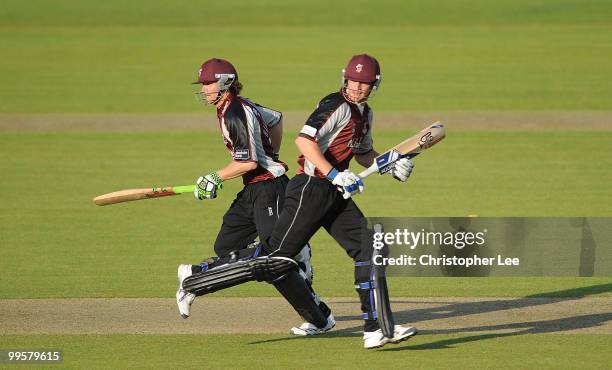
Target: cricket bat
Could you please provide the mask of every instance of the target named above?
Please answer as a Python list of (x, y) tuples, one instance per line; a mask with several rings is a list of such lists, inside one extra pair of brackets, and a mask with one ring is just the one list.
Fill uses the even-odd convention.
[[(377, 157), (372, 165), (357, 176), (364, 178), (375, 173), (384, 174), (392, 170), (394, 163), (401, 158), (412, 158), (439, 142), (445, 137), (445, 128), (440, 122), (436, 122), (413, 136), (390, 149)], [(189, 185), (185, 186), (171, 186), (136, 189), (130, 189), (122, 190), (98, 196), (94, 199), (94, 203), (101, 206), (137, 200), (163, 197), (177, 195), (184, 193), (191, 193), (195, 190), (195, 185)]]
[(370, 167), (358, 174), (359, 178), (364, 178), (375, 173), (384, 174), (392, 170), (395, 162), (401, 158), (412, 158), (416, 156), (445, 138), (445, 130), (444, 125), (440, 122), (436, 122), (415, 135), (396, 145), (377, 157), (374, 162)]
[(135, 189), (127, 189), (101, 195), (93, 199), (95, 204), (101, 206), (137, 200), (163, 197), (177, 195), (184, 193), (193, 193), (196, 185), (189, 185), (185, 186), (171, 186)]

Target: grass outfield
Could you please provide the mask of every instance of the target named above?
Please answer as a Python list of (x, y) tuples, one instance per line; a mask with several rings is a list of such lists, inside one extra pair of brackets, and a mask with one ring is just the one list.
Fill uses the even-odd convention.
[(181, 4), (159, 0), (87, 2), (75, 0), (4, 0), (0, 14), (0, 112), (173, 112), (196, 111), (189, 84), (195, 77), (201, 60), (214, 56), (229, 58), (235, 63), (246, 86), (245, 94), (280, 110), (310, 110), (322, 95), (339, 86), (341, 69), (351, 55), (367, 51), (381, 60), (384, 79), (376, 107), (382, 110), (409, 111), (472, 110), (609, 110), (612, 106), (612, 65), (608, 62), (612, 57), (612, 3), (604, 1), (556, 0), (485, 1), (450, 0), (431, 2), (413, 1), (269, 1), (265, 2), (233, 1), (230, 13), (223, 2), (192, 1)]
[[(175, 288), (175, 266), (180, 263), (199, 260), (203, 256), (212, 254), (212, 247), (223, 213), (241, 186), (240, 181), (229, 182), (216, 201), (197, 202), (190, 195), (97, 208), (91, 201), (94, 196), (119, 189), (167, 184), (189, 184), (200, 174), (219, 167), (229, 159), (216, 132), (172, 133), (1, 133), (0, 138), (0, 172), (6, 175), (0, 185), (0, 235), (3, 255), (0, 261), (0, 298), (69, 297), (168, 297)], [(612, 132), (564, 132), (450, 131), (447, 140), (417, 159), (414, 176), (408, 184), (402, 185), (386, 177), (368, 178), (365, 193), (355, 198), (367, 216), (460, 216), (475, 214), (483, 216), (609, 216), (612, 208), (612, 173), (601, 169), (612, 167)], [(521, 296), (562, 291), (608, 283), (610, 278), (432, 279), (398, 279), (391, 279), (394, 296)], [(318, 290), (325, 296), (353, 296), (352, 265), (340, 247), (325, 233), (319, 233), (313, 241)], [(267, 284), (251, 284), (219, 293), (226, 295), (277, 295)], [(377, 148), (387, 148), (410, 133), (379, 129), (375, 134)], [(283, 158), (297, 157), (288, 132)]]
[(361, 341), (357, 335), (345, 336), (331, 334), (318, 338), (290, 338), (278, 335), (157, 335), (61, 336), (0, 336), (0, 348), (64, 348), (64, 366), (70, 368), (145, 368), (156, 367), (207, 368), (336, 368), (369, 369), (373, 367), (398, 368), (500, 368), (600, 369), (608, 367), (611, 359), (609, 348), (612, 344), (612, 335), (547, 334), (525, 335), (514, 333), (498, 334), (440, 335), (420, 335), (402, 344), (385, 347), (381, 350), (366, 351), (359, 348)]

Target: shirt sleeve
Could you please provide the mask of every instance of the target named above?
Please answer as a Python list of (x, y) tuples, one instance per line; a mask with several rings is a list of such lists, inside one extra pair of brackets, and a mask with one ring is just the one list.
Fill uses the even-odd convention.
[[(299, 136), (315, 141), (317, 141), (328, 133), (333, 131), (336, 126), (345, 119), (348, 112), (348, 118), (350, 118), (350, 111), (347, 104), (344, 104), (343, 98), (337, 94), (332, 94), (323, 99), (315, 110), (309, 117), (300, 132)], [(344, 105), (346, 109), (341, 109)]]
[(225, 124), (232, 144), (232, 156), (235, 161), (247, 162), (252, 161), (257, 161), (256, 151), (254, 149), (253, 142), (253, 128), (242, 105), (238, 102), (234, 102), (228, 109), (225, 114), (224, 117)]
[(256, 109), (258, 110), (269, 129), (275, 126), (281, 121), (282, 117), (282, 113), (278, 111), (259, 105), (256, 105)]

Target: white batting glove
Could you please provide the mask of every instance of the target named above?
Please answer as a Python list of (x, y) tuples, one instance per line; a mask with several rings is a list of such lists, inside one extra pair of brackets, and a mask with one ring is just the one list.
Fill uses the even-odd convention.
[(394, 168), (389, 172), (395, 179), (402, 182), (406, 182), (410, 176), (414, 167), (413, 163), (410, 159), (406, 158), (401, 158), (395, 162)]
[(217, 191), (222, 188), (222, 181), (216, 171), (205, 176), (201, 176), (197, 179), (196, 186), (194, 190), (194, 195), (197, 199), (201, 200), (208, 199), (213, 199), (217, 197)]
[(334, 168), (333, 167), (327, 175), (328, 180), (331, 181), (333, 185), (335, 185), (342, 194), (344, 199), (349, 199), (352, 195), (357, 194), (363, 192), (365, 186), (361, 178), (360, 178), (355, 174), (348, 170), (341, 172)]

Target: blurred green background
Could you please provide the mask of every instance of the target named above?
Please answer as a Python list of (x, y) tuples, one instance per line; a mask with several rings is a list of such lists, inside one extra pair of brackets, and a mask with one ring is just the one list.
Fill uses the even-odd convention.
[(609, 1), (549, 0), (488, 1), (484, 0), (432, 1), (321, 1), (180, 1), (144, 0), (124, 1), (33, 0), (29, 1), (4, 0), (0, 12), (0, 112), (177, 112), (196, 111), (189, 83), (194, 80), (201, 62), (210, 57), (224, 57), (234, 62), (245, 85), (245, 94), (282, 110), (310, 111), (320, 97), (339, 86), (340, 72), (352, 54), (368, 52), (381, 61), (384, 81), (374, 107), (379, 110), (409, 111), (472, 110), (609, 110), (612, 106), (612, 50), (611, 33), (612, 5)]

